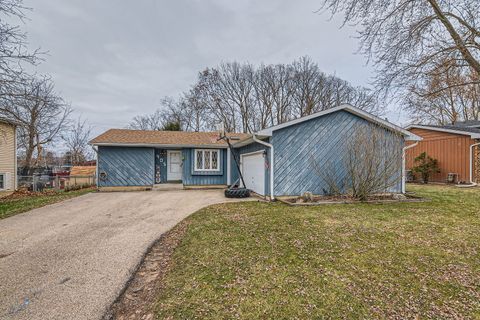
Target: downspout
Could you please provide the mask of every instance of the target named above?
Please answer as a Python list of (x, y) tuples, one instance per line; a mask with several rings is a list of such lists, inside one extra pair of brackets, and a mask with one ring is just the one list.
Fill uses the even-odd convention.
[(18, 168), (17, 149), (17, 139), (18, 141), (17, 134), (17, 127), (15, 124), (14, 129), (14, 190), (16, 191), (18, 187)]
[(271, 152), (270, 153), (270, 179), (270, 200), (274, 202), (275, 197), (274, 196), (274, 189), (273, 191), (274, 185), (274, 148), (272, 144), (259, 140), (253, 133), (252, 137), (254, 141), (265, 146), (269, 147)]
[(463, 184), (458, 184), (455, 186), (462, 188), (474, 187), (478, 184), (473, 181), (473, 148), (476, 146), (480, 145), (480, 142), (478, 142), (471, 145), (470, 146), (470, 151), (469, 156), (470, 154), (469, 171), (469, 183), (471, 183), (467, 185)]
[(406, 150), (407, 150), (416, 146), (417, 146), (419, 142), (418, 141), (413, 144), (405, 147), (403, 148), (402, 157), (402, 193), (405, 194), (406, 190)]
[(97, 150), (94, 145), (92, 145), (92, 149), (93, 149), (96, 155), (96, 162), (95, 179), (95, 183), (98, 189), (99, 185), (99, 179), (98, 181), (99, 175), (99, 157), (98, 148), (97, 146)]

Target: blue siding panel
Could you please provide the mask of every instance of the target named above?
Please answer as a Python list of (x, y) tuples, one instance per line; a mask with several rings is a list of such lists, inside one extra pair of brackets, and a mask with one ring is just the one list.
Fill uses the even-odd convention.
[(106, 172), (106, 180), (99, 179), (99, 187), (124, 186), (152, 186), (154, 183), (154, 148), (118, 147), (104, 147), (100, 146), (98, 150), (98, 167), (99, 173)]
[[(319, 168), (332, 169), (340, 182), (347, 175), (341, 160), (346, 151), (347, 142), (358, 126), (368, 122), (364, 119), (345, 111), (340, 111), (294, 125), (273, 132), (271, 141), (274, 146), (274, 170), (274, 196), (293, 195), (299, 195), (307, 191), (317, 194), (323, 194), (325, 190), (328, 190), (328, 186), (314, 169), (315, 165)], [(388, 192), (401, 192), (401, 181)], [(399, 174), (401, 174), (401, 166), (399, 166)], [(391, 138), (398, 139), (393, 134)], [(401, 142), (398, 146), (403, 146)]]

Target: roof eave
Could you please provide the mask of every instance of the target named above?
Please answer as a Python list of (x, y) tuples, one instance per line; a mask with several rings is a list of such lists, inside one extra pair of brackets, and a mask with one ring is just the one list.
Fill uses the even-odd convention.
[(480, 139), (480, 133), (475, 133), (464, 131), (452, 129), (444, 128), (433, 127), (424, 125), (410, 125), (406, 127), (406, 131), (414, 128), (430, 130), (434, 131), (450, 133), (455, 134), (470, 136), (473, 139)]
[[(252, 136), (250, 136), (242, 140), (236, 142), (231, 145), (235, 148), (239, 148), (250, 144), (255, 142)], [(255, 136), (259, 139), (263, 139), (268, 138), (271, 136), (265, 135), (255, 134)]]
[(163, 144), (141, 143), (121, 143), (99, 142), (92, 142), (88, 143), (93, 146), (103, 146), (126, 147), (144, 147), (167, 148), (211, 148), (224, 149), (228, 147), (226, 145), (204, 144)]

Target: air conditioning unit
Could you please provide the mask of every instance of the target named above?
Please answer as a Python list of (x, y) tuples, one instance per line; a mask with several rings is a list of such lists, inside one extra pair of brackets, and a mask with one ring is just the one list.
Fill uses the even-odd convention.
[(448, 173), (446, 181), (448, 183), (457, 183), (458, 181), (458, 174), (456, 173)]
[(406, 182), (413, 182), (415, 179), (414, 175), (412, 170), (406, 170)]

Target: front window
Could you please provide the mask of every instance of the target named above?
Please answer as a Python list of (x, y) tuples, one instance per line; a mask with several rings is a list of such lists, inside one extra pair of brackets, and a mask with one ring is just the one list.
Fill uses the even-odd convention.
[(0, 189), (5, 189), (5, 174), (1, 174), (0, 172)]
[(195, 165), (195, 171), (219, 171), (219, 150), (197, 149), (195, 152), (195, 157), (194, 161)]

